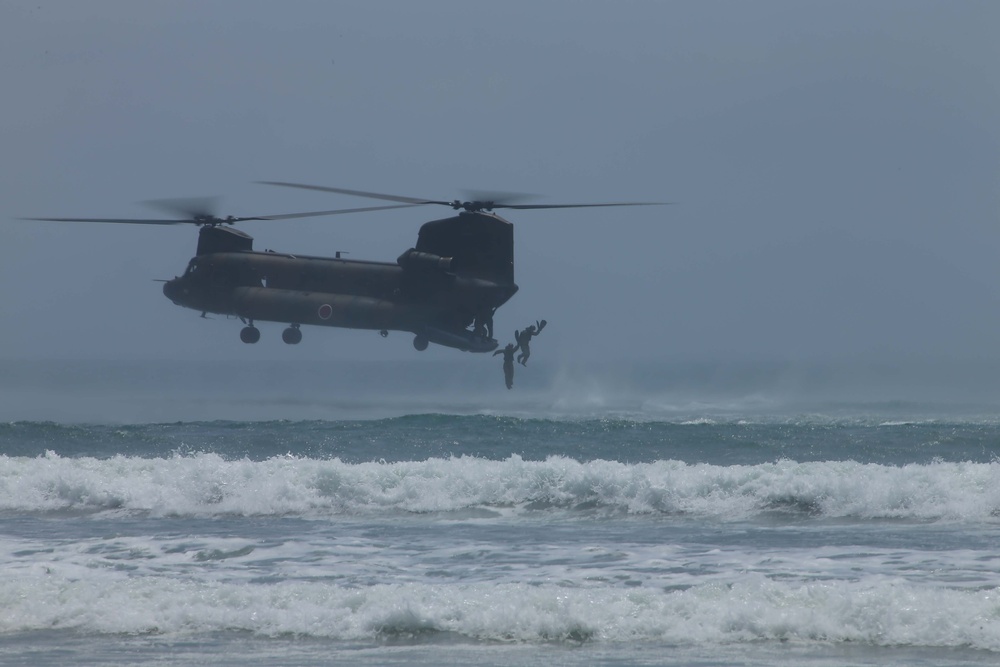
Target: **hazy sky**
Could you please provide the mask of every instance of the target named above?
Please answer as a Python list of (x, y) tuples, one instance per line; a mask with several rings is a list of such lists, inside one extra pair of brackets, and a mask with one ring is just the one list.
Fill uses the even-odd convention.
[[(535, 318), (551, 322), (534, 350), (556, 358), (607, 357), (711, 360), (910, 358), (1000, 358), (1000, 2), (977, 2), (610, 2), (377, 2), (109, 1), (0, 3), (0, 323), (0, 358), (418, 359), (408, 336), (305, 327), (301, 346), (282, 345), (279, 324), (261, 323), (262, 341), (254, 347), (240, 344), (238, 320), (208, 320), (168, 302), (156, 281), (182, 273), (196, 244), (196, 228), (22, 222), (21, 216), (136, 217), (157, 213), (139, 202), (159, 198), (221, 195), (219, 214), (255, 215), (378, 204), (353, 197), (255, 186), (256, 180), (286, 180), (447, 200), (471, 189), (539, 193), (539, 203), (653, 200), (679, 203), (661, 208), (514, 212), (518, 293), (495, 317), (500, 343)], [(246, 223), (257, 248), (391, 261), (414, 244), (418, 226), (449, 211), (430, 207), (323, 219)], [(433, 347), (418, 358), (452, 358), (460, 352)]]

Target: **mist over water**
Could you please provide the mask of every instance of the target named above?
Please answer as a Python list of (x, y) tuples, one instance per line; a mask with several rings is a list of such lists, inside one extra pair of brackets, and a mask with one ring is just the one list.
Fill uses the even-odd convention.
[(859, 417), (911, 420), (957, 417), (991, 420), (1000, 405), (1000, 365), (967, 362), (723, 363), (553, 363), (533, 358), (526, 368), (517, 366), (513, 391), (504, 389), (500, 364), (494, 359), (470, 355), (462, 360), (393, 362), (167, 361), (117, 362), (95, 361), (0, 361), (0, 419), (138, 423), (159, 421), (376, 418), (435, 412), (562, 418), (616, 417), (676, 420), (695, 419), (734, 420), (758, 417)]

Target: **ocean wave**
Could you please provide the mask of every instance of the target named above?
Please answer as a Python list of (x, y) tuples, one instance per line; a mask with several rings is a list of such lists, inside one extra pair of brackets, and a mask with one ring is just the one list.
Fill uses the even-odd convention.
[(319, 517), (326, 515), (369, 515), (388, 512), (437, 513), (483, 508), (528, 515), (543, 512), (607, 512), (629, 515), (686, 515), (738, 520), (779, 511), (830, 518), (991, 521), (1000, 510), (1000, 463), (941, 462), (892, 466), (844, 461), (802, 463), (786, 460), (766, 464), (721, 466), (668, 460), (633, 464), (605, 460), (579, 461), (558, 455), (534, 462), (516, 455), (500, 460), (464, 456), (417, 461), (346, 463), (338, 459), (313, 459), (288, 455), (264, 460), (229, 460), (212, 453), (146, 458), (119, 455), (104, 459), (85, 457), (68, 458), (50, 452), (37, 458), (0, 456), (0, 512), (127, 511), (159, 516), (265, 515)]
[(22, 420), (0, 421), (0, 437), (11, 439), (19, 438), (84, 440), (98, 433), (117, 435), (122, 438), (133, 437), (152, 438), (178, 428), (230, 431), (276, 428), (337, 430), (391, 428), (436, 428), (460, 426), (472, 429), (484, 426), (532, 427), (559, 426), (640, 427), (706, 425), (734, 425), (826, 427), (1000, 427), (1000, 421), (995, 414), (954, 415), (890, 418), (875, 411), (868, 413), (860, 409), (842, 415), (843, 409), (817, 410), (782, 413), (722, 411), (693, 407), (667, 414), (638, 410), (622, 410), (593, 414), (529, 412), (519, 413), (485, 409), (469, 412), (440, 412), (428, 411), (406, 412), (391, 416), (349, 419), (267, 419), (245, 420), (217, 419), (164, 422), (70, 422)]
[(478, 641), (521, 642), (664, 642), (677, 645), (750, 643), (767, 640), (888, 646), (965, 647), (1000, 652), (998, 589), (976, 590), (930, 588), (892, 581), (788, 583), (748, 574), (729, 584), (700, 584), (684, 590), (623, 589), (612, 587), (569, 588), (555, 585), (501, 584), (382, 584), (361, 588), (344, 587), (330, 582), (285, 582), (248, 586), (242, 583), (131, 577), (111, 570), (83, 577), (37, 567), (0, 581), (0, 634), (37, 631), (68, 630), (85, 634), (193, 635), (218, 632), (245, 632), (258, 637), (292, 636), (352, 640), (391, 639), (456, 635)]
[(230, 422), (226, 421), (131, 425), (66, 425), (47, 422), (0, 423), (0, 452), (13, 457), (38, 457), (50, 450), (64, 456), (110, 458), (121, 455), (132, 457), (162, 457), (171, 453), (215, 453), (229, 460), (248, 458), (259, 462), (287, 454), (310, 459), (339, 459), (351, 463), (382, 460), (399, 462), (464, 455), (498, 460), (516, 454), (528, 459), (568, 456), (585, 461), (612, 460), (635, 463), (675, 459), (693, 463), (748, 465), (785, 459), (801, 461), (849, 460), (890, 465), (944, 461), (990, 462), (997, 459), (995, 444), (1000, 431), (996, 426), (929, 422), (889, 424), (882, 422), (829, 422), (805, 417), (782, 421), (730, 421), (702, 418), (673, 422), (612, 418), (570, 421), (503, 416), (424, 414), (375, 420)]

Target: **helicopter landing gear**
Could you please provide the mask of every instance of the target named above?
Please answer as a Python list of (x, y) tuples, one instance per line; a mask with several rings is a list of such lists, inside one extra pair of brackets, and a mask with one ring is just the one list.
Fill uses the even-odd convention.
[(429, 344), (428, 338), (422, 335), (416, 335), (413, 341), (414, 348), (418, 351), (422, 351), (426, 350)]
[(283, 342), (290, 345), (294, 345), (300, 343), (302, 339), (302, 333), (298, 324), (294, 324), (283, 330), (282, 337)]
[(253, 344), (258, 342), (260, 338), (260, 332), (251, 322), (240, 331), (240, 338), (243, 343), (249, 344)]
[(388, 335), (388, 330), (382, 329), (384, 330), (380, 330), (379, 333), (381, 337), (386, 338)]

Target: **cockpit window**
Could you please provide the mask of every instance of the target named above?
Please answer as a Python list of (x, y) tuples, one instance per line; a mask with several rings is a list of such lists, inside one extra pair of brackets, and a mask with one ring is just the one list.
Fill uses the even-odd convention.
[(194, 274), (197, 270), (199, 265), (197, 259), (192, 259), (189, 264), (186, 271), (186, 275), (190, 275)]

